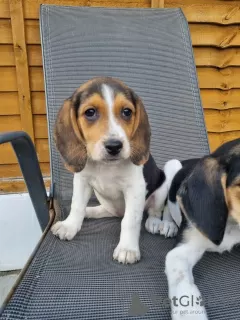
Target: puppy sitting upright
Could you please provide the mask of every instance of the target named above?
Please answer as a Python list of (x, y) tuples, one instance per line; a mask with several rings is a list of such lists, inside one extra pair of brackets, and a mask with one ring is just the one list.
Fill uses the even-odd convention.
[[(152, 157), (149, 157), (150, 133), (148, 118), (141, 100), (131, 89), (118, 80), (110, 78), (94, 78), (81, 86), (70, 98), (65, 101), (57, 117), (55, 131), (55, 137), (56, 145), (65, 162), (68, 169), (74, 172), (72, 204), (70, 213), (66, 220), (56, 223), (52, 228), (52, 232), (61, 239), (71, 240), (81, 228), (84, 217), (91, 218), (122, 216), (120, 240), (112, 256), (121, 263), (134, 263), (140, 259), (139, 240), (142, 216), (144, 210), (146, 193), (148, 197), (160, 186), (164, 189), (165, 174), (156, 165)], [(94, 207), (86, 207), (92, 193), (92, 188), (101, 205)], [(152, 201), (150, 205), (155, 206), (156, 202)]]

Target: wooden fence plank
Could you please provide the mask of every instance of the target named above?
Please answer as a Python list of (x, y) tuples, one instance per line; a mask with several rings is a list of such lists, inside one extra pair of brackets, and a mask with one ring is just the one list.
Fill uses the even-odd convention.
[(29, 62), (29, 66), (42, 66), (42, 57), (41, 46), (39, 45), (28, 45), (27, 48)]
[(204, 112), (206, 124), (208, 132), (212, 132), (217, 133), (221, 132), (240, 131), (240, 108), (238, 109), (234, 109), (221, 111), (217, 110), (205, 109)]
[(13, 45), (9, 44), (10, 45), (0, 45), (0, 66), (15, 66), (15, 58)]
[[(0, 82), (0, 91), (10, 92), (14, 91), (18, 91), (16, 72), (16, 71), (15, 67), (0, 67), (0, 75), (1, 73)], [(42, 67), (31, 67), (29, 70), (30, 81), (30, 85), (31, 91), (44, 91), (44, 83), (43, 72)]]
[[(185, 8), (190, 6), (194, 4), (205, 6), (209, 4), (209, 1), (203, 0), (165, 0), (165, 7), (180, 7), (184, 9)], [(239, 5), (239, 0), (211, 0), (211, 4), (214, 5), (221, 5), (225, 4), (234, 5)]]
[(164, 8), (164, 0), (151, 0), (151, 8)]
[[(0, 164), (16, 164), (17, 162), (16, 157), (10, 145), (11, 144), (2, 144), (4, 145), (0, 145)], [(39, 162), (49, 162), (49, 153), (48, 140), (46, 139), (36, 139), (35, 142), (35, 144), (37, 152)]]
[(233, 1), (211, 1), (203, 3), (199, 3), (199, 1), (193, 0), (189, 4), (184, 0), (179, 1), (169, 0), (165, 0), (165, 7), (181, 7), (189, 23), (190, 22), (213, 23), (226, 25), (240, 23), (240, 9), (239, 2)]
[[(20, 168), (18, 164), (3, 164), (1, 165), (0, 166), (0, 177), (3, 178), (18, 177), (22, 177), (21, 169)], [(40, 166), (43, 176), (49, 176), (50, 174), (50, 167), (49, 163), (40, 163)]]
[(0, 115), (15, 115), (20, 114), (18, 99), (18, 95), (17, 92), (0, 92)]
[(1, 35), (0, 39), (0, 43), (3, 44), (12, 44), (13, 42), (11, 28), (11, 20), (9, 19), (0, 19), (0, 35)]
[(17, 86), (16, 71), (15, 67), (1, 67), (0, 70), (1, 77), (0, 78), (0, 91), (6, 92), (13, 91), (17, 92)]
[(0, 0), (0, 18), (10, 18), (9, 2), (9, 0)]
[(40, 4), (53, 4), (57, 5), (80, 6), (85, 6), (106, 7), (118, 7), (141, 8), (149, 8), (150, 6), (151, 0), (123, 0), (119, 1), (109, 0), (33, 0), (24, 0), (24, 15), (26, 19), (38, 19), (39, 17), (39, 10)]
[(21, 120), (20, 115), (7, 115), (5, 116), (1, 116), (0, 121), (0, 132), (9, 131), (17, 131), (21, 130)]
[(204, 24), (199, 24), (193, 23), (195, 24), (189, 24), (192, 41), (193, 46), (212, 46), (221, 48), (225, 48), (233, 46), (240, 46), (240, 25), (227, 26), (223, 26)]
[[(15, 115), (20, 114), (18, 97), (18, 93), (16, 92), (1, 92), (0, 90), (0, 116), (3, 115)], [(31, 94), (32, 104), (33, 114), (46, 114), (45, 100), (45, 96), (44, 92), (32, 92)]]
[[(20, 115), (6, 115), (0, 117), (0, 132), (8, 131), (21, 130), (21, 120)], [(47, 125), (46, 115), (34, 115), (33, 120), (35, 135), (36, 139), (46, 139), (48, 138)]]
[(197, 66), (202, 66), (213, 67), (224, 68), (230, 66), (240, 66), (240, 48), (234, 48), (222, 49), (207, 47), (194, 47), (194, 54), (195, 62)]
[[(27, 192), (27, 188), (25, 183), (23, 179), (9, 179), (5, 180), (0, 180), (0, 194), (11, 193)], [(44, 183), (47, 190), (49, 189), (50, 185), (50, 178), (44, 178)]]
[(35, 115), (33, 119), (34, 125), (34, 130), (36, 138), (48, 138), (48, 134), (47, 123), (46, 115)]
[(24, 20), (23, 13), (22, 0), (9, 0), (11, 20), (12, 31), (14, 48), (16, 68), (17, 82), (19, 102), (20, 113), (21, 117), (21, 126), (24, 131), (28, 133), (34, 144), (34, 134), (32, 114), (31, 105), (31, 99), (29, 81), (28, 63), (26, 46), (25, 37)]
[(29, 71), (30, 71), (30, 83), (31, 91), (44, 91), (45, 87), (44, 86), (44, 80), (43, 71), (42, 67), (31, 67)]
[(236, 67), (229, 67), (224, 69), (210, 68), (206, 68), (202, 67), (204, 68), (197, 68), (198, 79), (199, 81), (199, 85), (201, 89), (212, 88), (212, 89), (216, 88), (217, 89), (228, 90), (234, 88), (240, 88), (240, 68)]
[(45, 93), (43, 92), (32, 92), (32, 102), (33, 114), (46, 114), (45, 96)]
[[(0, 107), (0, 116), (9, 115), (19, 115), (20, 113), (19, 108), (18, 97), (17, 92), (0, 92), (0, 102), (1, 100)], [(33, 113), (35, 115), (46, 115), (45, 98), (44, 92), (32, 92)], [(0, 117), (0, 121), (4, 121), (2, 119)]]
[(219, 146), (226, 142), (230, 141), (237, 138), (240, 138), (240, 131), (232, 131), (234, 132), (218, 133), (209, 133), (208, 136), (210, 146), (211, 150), (212, 151), (216, 150)]
[(49, 162), (49, 150), (48, 139), (37, 139), (36, 142), (36, 149), (39, 161), (40, 162)]
[(40, 44), (40, 35), (39, 20), (25, 20), (26, 36), (26, 40), (27, 44)]
[[(121, 1), (105, 0), (89, 0), (88, 3), (89, 6), (94, 7), (114, 7), (119, 8), (117, 7), (128, 8), (149, 8), (150, 6), (151, 0), (125, 0)], [(165, 0), (161, 0), (163, 1)]]
[(225, 110), (233, 108), (240, 108), (240, 98), (239, 100), (240, 95), (240, 91), (239, 89), (235, 89), (223, 91), (224, 90), (205, 89), (201, 89), (201, 97), (204, 109), (210, 109)]

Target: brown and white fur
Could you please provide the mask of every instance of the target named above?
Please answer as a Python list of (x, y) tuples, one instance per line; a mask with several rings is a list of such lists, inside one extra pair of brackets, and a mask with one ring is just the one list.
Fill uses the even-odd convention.
[[(180, 227), (180, 233), (176, 247), (167, 254), (166, 258), (165, 271), (168, 279), (169, 297), (171, 301), (172, 315), (173, 320), (193, 319), (206, 320), (207, 316), (206, 310), (201, 304), (197, 303), (197, 299), (202, 296), (194, 281), (192, 270), (194, 266), (201, 258), (206, 251), (217, 252), (221, 253), (225, 251), (230, 251), (234, 245), (240, 243), (240, 230), (239, 226), (240, 220), (240, 138), (223, 145), (210, 155), (198, 160), (188, 161), (182, 163), (182, 167), (173, 179), (169, 192), (170, 213), (176, 222)], [(193, 304), (187, 308), (176, 304), (176, 299), (180, 299), (183, 296), (195, 299)]]
[[(113, 254), (113, 258), (122, 263), (134, 263), (140, 259), (139, 240), (142, 217), (145, 207), (154, 214), (162, 210), (158, 204), (163, 202), (159, 197), (168, 195), (164, 172), (157, 167), (155, 162), (149, 153), (150, 137), (150, 128), (147, 115), (142, 101), (133, 91), (120, 81), (112, 78), (103, 78), (99, 77), (91, 80), (84, 84), (68, 99), (64, 103), (58, 114), (55, 129), (55, 137), (56, 145), (65, 162), (67, 168), (74, 172), (71, 210), (68, 217), (63, 221), (57, 222), (52, 228), (52, 232), (61, 239), (71, 240), (81, 228), (84, 217), (89, 218), (97, 218), (118, 216), (123, 218), (121, 224), (120, 240)], [(95, 207), (86, 207), (92, 193), (93, 189), (100, 205)], [(151, 200), (145, 204), (146, 198)], [(155, 192), (160, 186), (160, 192)]]

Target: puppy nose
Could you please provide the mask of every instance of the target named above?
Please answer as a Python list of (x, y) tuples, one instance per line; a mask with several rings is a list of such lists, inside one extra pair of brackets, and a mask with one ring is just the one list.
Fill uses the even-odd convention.
[(121, 150), (123, 146), (122, 142), (118, 140), (114, 139), (111, 139), (105, 142), (105, 147), (107, 151), (110, 155), (117, 155)]

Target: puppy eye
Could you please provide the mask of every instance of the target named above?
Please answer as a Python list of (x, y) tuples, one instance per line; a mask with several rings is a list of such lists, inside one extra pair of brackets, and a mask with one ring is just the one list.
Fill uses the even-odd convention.
[(124, 108), (123, 110), (122, 108), (122, 117), (127, 120), (131, 118), (132, 112), (132, 110), (128, 108)]
[(89, 120), (95, 120), (97, 117), (97, 113), (96, 109), (92, 108), (90, 108), (86, 110), (84, 114), (85, 114), (85, 117)]

